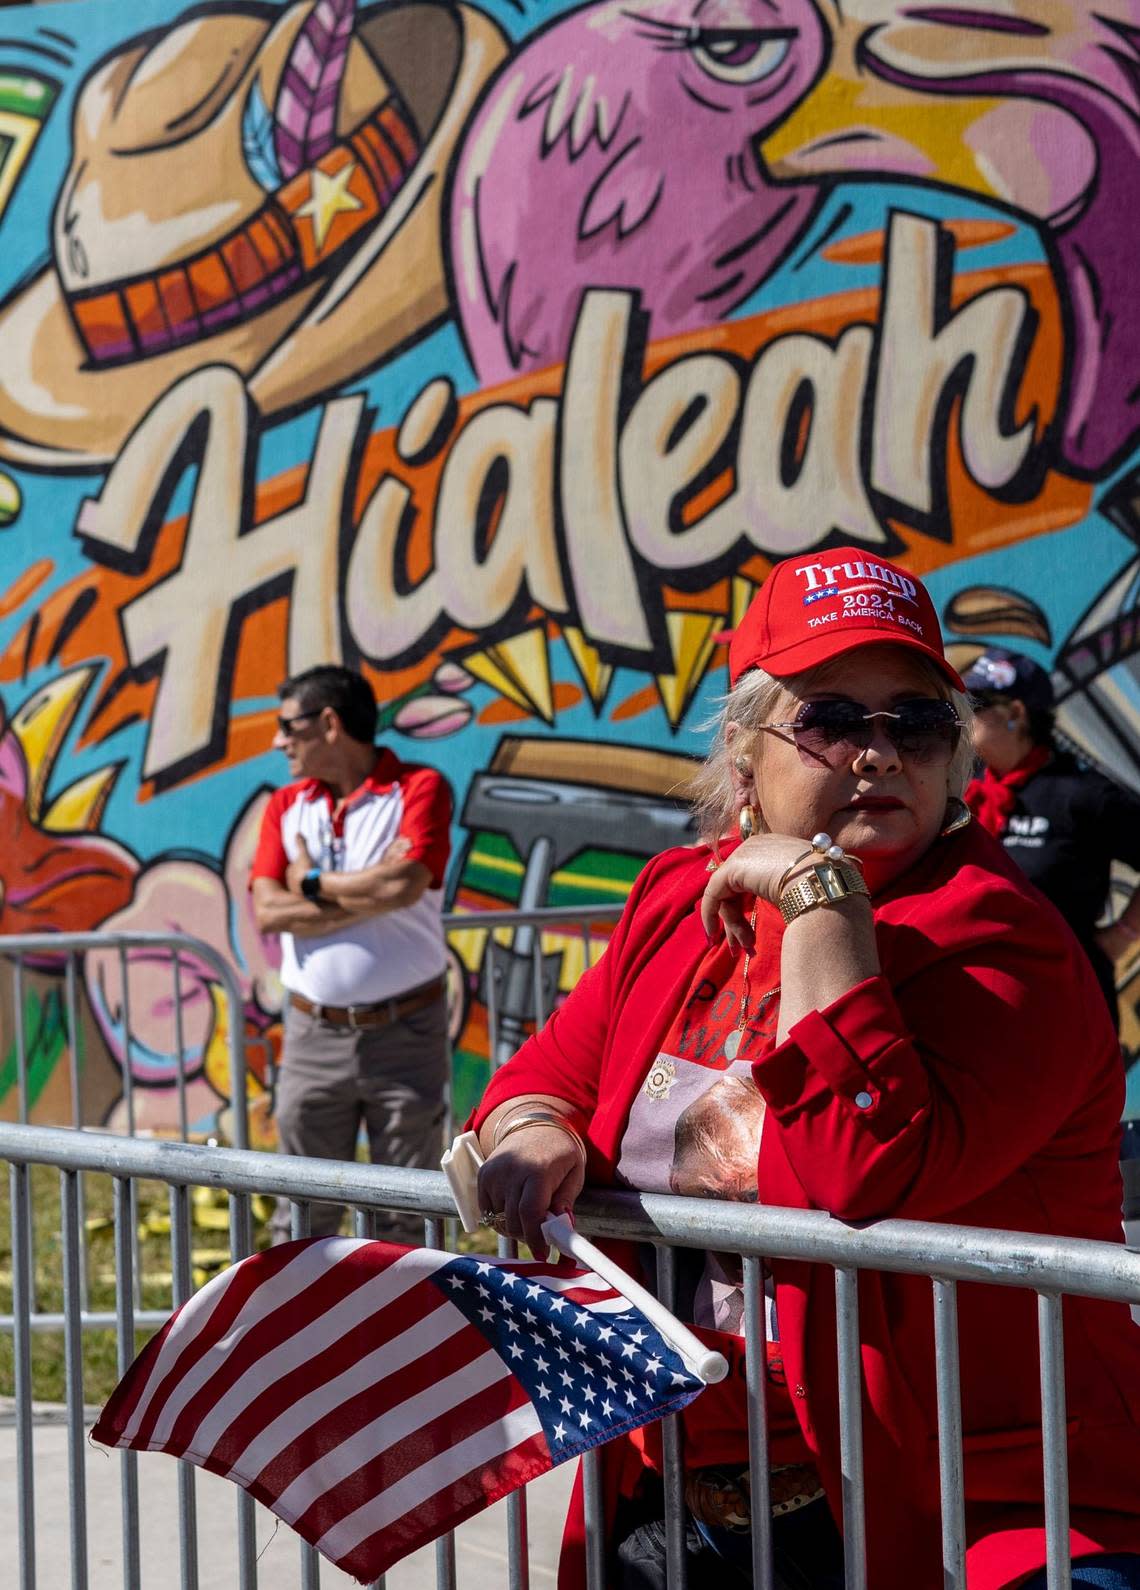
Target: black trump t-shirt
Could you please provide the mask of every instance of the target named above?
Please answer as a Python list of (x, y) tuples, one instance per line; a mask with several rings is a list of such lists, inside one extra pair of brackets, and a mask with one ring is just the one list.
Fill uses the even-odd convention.
[(1033, 884), (1055, 904), (1074, 931), (1089, 956), (1115, 1018), (1116, 1009), (1113, 966), (1095, 942), (1096, 925), (1103, 912), (1108, 895), (1111, 863), (1118, 860), (1140, 871), (1140, 800), (1069, 754), (1058, 750), (1026, 783), (1015, 790), (1016, 800), (1000, 840)]

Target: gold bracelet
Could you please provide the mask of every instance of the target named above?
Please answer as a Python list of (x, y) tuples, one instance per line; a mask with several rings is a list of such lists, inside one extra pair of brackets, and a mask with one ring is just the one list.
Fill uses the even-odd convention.
[(535, 1109), (526, 1113), (516, 1112), (507, 1116), (505, 1127), (502, 1121), (497, 1125), (493, 1138), (493, 1151), (498, 1149), (511, 1134), (519, 1130), (534, 1126), (548, 1126), (562, 1131), (572, 1139), (580, 1153), (582, 1169), (586, 1167), (587, 1157), (585, 1144), (581, 1136), (571, 1124), (555, 1112)]
[(816, 853), (814, 846), (809, 846), (786, 868), (779, 880), (775, 893), (775, 898), (778, 902), (794, 870), (805, 860)]
[(538, 1099), (525, 1098), (506, 1108), (504, 1113), (500, 1115), (493, 1137), (493, 1146), (497, 1146), (500, 1136), (505, 1133), (508, 1124), (517, 1117), (540, 1118), (545, 1119), (552, 1115), (561, 1120), (568, 1119), (550, 1105)]
[(818, 907), (835, 904), (854, 895), (862, 895), (869, 898), (869, 890), (860, 871), (851, 864), (853, 858), (846, 857), (838, 861), (825, 858), (816, 863), (781, 895), (778, 905), (787, 925), (804, 913)]

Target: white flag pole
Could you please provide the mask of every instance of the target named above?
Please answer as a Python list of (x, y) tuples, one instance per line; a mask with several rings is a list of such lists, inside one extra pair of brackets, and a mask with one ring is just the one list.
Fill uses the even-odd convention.
[(655, 1297), (596, 1246), (575, 1230), (567, 1215), (546, 1219), (542, 1227), (543, 1236), (564, 1254), (597, 1273), (646, 1316), (658, 1331), (680, 1355), (689, 1370), (706, 1383), (715, 1383), (725, 1379), (729, 1365), (722, 1354), (706, 1346)]
[[(549, 1217), (542, 1226), (543, 1236), (562, 1253), (600, 1275), (646, 1317), (678, 1353), (690, 1371), (706, 1383), (720, 1382), (728, 1373), (728, 1363), (722, 1354), (706, 1346), (644, 1287), (573, 1228), (568, 1216)], [(484, 1162), (475, 1132), (459, 1134), (440, 1162), (448, 1181), (465, 1231), (474, 1232), (480, 1224), (476, 1185), (478, 1167)]]

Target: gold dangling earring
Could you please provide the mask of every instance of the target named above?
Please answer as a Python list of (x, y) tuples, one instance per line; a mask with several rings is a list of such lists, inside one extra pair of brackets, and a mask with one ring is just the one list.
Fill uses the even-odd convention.
[(745, 804), (740, 810), (738, 817), (738, 824), (741, 840), (744, 841), (752, 837), (757, 832), (757, 822), (755, 809), (749, 804)]
[(959, 831), (969, 825), (973, 818), (971, 810), (960, 797), (951, 797), (948, 801), (943, 826), (940, 831), (940, 836), (944, 837)]

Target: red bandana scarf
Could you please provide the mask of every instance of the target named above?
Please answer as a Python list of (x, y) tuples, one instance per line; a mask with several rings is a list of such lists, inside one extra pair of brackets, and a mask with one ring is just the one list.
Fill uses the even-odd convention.
[(964, 799), (977, 821), (993, 836), (1000, 837), (1016, 804), (1016, 793), (1052, 756), (1052, 747), (1039, 745), (1016, 767), (1000, 777), (987, 767), (982, 778), (972, 779), (966, 790)]

